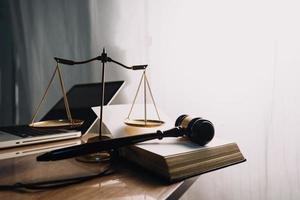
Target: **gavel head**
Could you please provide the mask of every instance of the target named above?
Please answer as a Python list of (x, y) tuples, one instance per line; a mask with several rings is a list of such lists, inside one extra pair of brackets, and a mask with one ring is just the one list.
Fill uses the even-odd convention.
[(175, 125), (177, 127), (181, 127), (184, 132), (184, 134), (190, 138), (190, 140), (200, 145), (204, 145), (211, 141), (213, 139), (214, 135), (214, 128), (213, 124), (209, 121), (201, 118), (194, 118), (190, 117), (187, 115), (182, 115), (177, 118)]

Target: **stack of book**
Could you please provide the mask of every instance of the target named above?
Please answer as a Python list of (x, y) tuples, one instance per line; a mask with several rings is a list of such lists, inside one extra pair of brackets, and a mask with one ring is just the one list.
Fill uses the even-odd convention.
[[(184, 137), (180, 138), (164, 138), (161, 140), (156, 139), (126, 147), (120, 149), (120, 154), (125, 158), (135, 163), (156, 174), (170, 182), (179, 181), (186, 178), (235, 164), (245, 161), (245, 159), (236, 143), (223, 141), (215, 137), (208, 145), (201, 146), (190, 141)], [(163, 130), (174, 127), (175, 118), (173, 123), (167, 116), (161, 113), (161, 119), (165, 121), (164, 126), (153, 128), (144, 128), (127, 126), (123, 122), (129, 110), (130, 105), (111, 105), (104, 108), (105, 117), (103, 121), (106, 129), (111, 135), (114, 138), (127, 136), (131, 135), (149, 133), (154, 132), (158, 129)], [(96, 113), (98, 113), (99, 108), (93, 108)]]

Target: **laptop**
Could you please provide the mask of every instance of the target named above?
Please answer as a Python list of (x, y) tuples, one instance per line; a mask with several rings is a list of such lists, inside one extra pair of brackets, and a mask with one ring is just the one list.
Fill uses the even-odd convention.
[(17, 146), (19, 147), (1, 149), (0, 152), (0, 160), (8, 159), (13, 158), (31, 155), (34, 154), (38, 154), (47, 152), (62, 148), (64, 148), (78, 145), (82, 144), (82, 142), (80, 138), (75, 138), (73, 139), (69, 139), (44, 143), (35, 144), (23, 146)]
[[(84, 121), (83, 125), (77, 128), (71, 129), (66, 129), (60, 128), (58, 129), (34, 128), (27, 125), (10, 126), (6, 127), (0, 127), (0, 149), (5, 148), (21, 146), (25, 145), (42, 143), (46, 142), (57, 141), (74, 138), (79, 138), (84, 134), (88, 133), (91, 128), (97, 121), (97, 116), (90, 107), (100, 106), (100, 95), (102, 87), (102, 83), (91, 83), (89, 84), (79, 84), (72, 87), (67, 93), (69, 104), (71, 110), (72, 118), (85, 120)], [(109, 105), (119, 92), (124, 85), (124, 81), (114, 81), (112, 82), (106, 82), (104, 92), (105, 94), (104, 105)], [(61, 98), (41, 120), (60, 119), (67, 119), (63, 98)]]

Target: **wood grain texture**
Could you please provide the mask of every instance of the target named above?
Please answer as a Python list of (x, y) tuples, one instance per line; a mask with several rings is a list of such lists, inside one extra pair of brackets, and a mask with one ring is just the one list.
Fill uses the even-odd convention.
[[(73, 200), (87, 199), (91, 200), (96, 199), (165, 199), (184, 182), (181, 182), (169, 185), (156, 178), (134, 165), (133, 165), (124, 161), (113, 168), (115, 168), (115, 173), (108, 176), (94, 179), (83, 183), (56, 189), (38, 192), (25, 193), (2, 191), (0, 194), (1, 200), (11, 199), (9, 200), (44, 199), (54, 200), (61, 199), (67, 200), (68, 199)], [(35, 162), (36, 155), (27, 156), (11, 159), (2, 160), (0, 166), (0, 184), (12, 184), (16, 182), (33, 182), (47, 180), (60, 179), (69, 177), (89, 175), (94, 173), (98, 173), (104, 166), (104, 164), (90, 164), (78, 162), (74, 159), (70, 159), (56, 162)]]

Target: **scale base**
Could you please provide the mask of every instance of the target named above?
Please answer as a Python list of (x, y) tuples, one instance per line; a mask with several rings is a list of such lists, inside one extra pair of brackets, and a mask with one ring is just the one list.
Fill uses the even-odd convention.
[(37, 128), (76, 128), (81, 126), (84, 122), (84, 120), (74, 119), (72, 121), (67, 119), (60, 119), (56, 120), (48, 120), (44, 121), (36, 122), (29, 124), (30, 127)]
[(145, 127), (155, 127), (160, 126), (165, 123), (163, 122), (165, 121), (158, 120), (154, 120), (148, 119), (150, 120), (140, 119), (125, 119), (124, 122), (125, 124), (130, 126)]
[[(80, 162), (91, 163), (99, 163), (106, 162), (110, 160), (111, 160), (111, 152), (109, 151), (102, 151), (100, 152), (89, 154), (82, 156), (76, 157), (76, 160)], [(90, 138), (87, 141), (87, 143), (97, 142), (97, 141), (110, 139), (110, 137), (106, 136), (101, 136), (101, 140), (98, 135), (94, 137)]]

